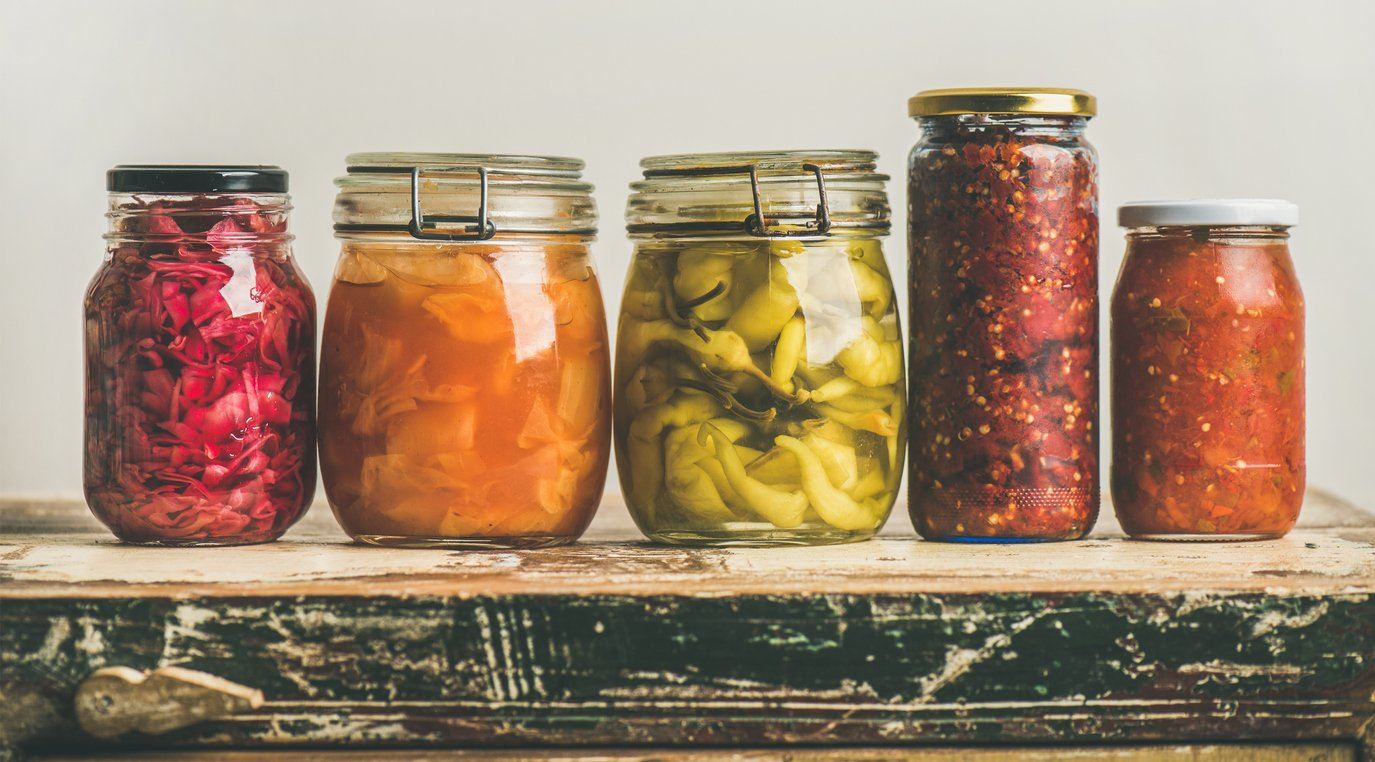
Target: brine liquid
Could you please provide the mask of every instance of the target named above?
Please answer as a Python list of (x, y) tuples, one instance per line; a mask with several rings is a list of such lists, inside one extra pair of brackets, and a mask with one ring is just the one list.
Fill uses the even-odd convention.
[(583, 246), (434, 245), (349, 243), (344, 248), (330, 297), (324, 331), (320, 405), (322, 470), (328, 497), (342, 526), (354, 537), (374, 543), (534, 546), (570, 541), (585, 529), (598, 503), (609, 458), (610, 398), (608, 343), (598, 284)]
[(829, 240), (817, 242), (759, 241), (656, 242), (640, 244), (628, 278), (618, 332), (616, 437), (619, 474), (630, 511), (645, 534), (661, 542), (690, 544), (802, 544), (866, 539), (885, 521), (896, 494), (903, 458), (905, 393), (901, 345), (891, 282), (877, 240)]

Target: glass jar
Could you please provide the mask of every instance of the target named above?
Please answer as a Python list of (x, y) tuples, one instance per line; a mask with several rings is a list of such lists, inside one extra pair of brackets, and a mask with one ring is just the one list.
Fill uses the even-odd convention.
[(314, 360), (315, 299), (290, 251), (288, 173), (268, 166), (118, 166), (108, 172), (109, 209), (106, 259), (89, 286), (84, 300), (86, 373), (84, 487), (89, 509), (125, 542), (173, 545), (237, 545), (275, 540), (303, 514), (313, 494), (315, 477)]
[(926, 539), (993, 542), (1078, 539), (1089, 532), (1098, 512), (1097, 159), (1082, 132), (1097, 106), (1091, 95), (1073, 90), (964, 89), (923, 91), (909, 100), (909, 113), (918, 120), (923, 135), (909, 156), (910, 370), (913, 391), (908, 504), (915, 527)]
[(586, 529), (599, 502), (610, 457), (610, 362), (604, 309), (588, 246), (595, 234), (596, 212), (589, 185), (580, 180), (583, 162), (567, 158), (483, 155), (367, 153), (348, 156), (348, 174), (336, 180), (335, 229), (342, 246), (327, 308), (323, 339), (320, 398), (322, 471), (328, 499), (343, 529), (358, 541), (381, 545), (461, 547), (542, 547), (572, 542)]
[(1265, 199), (1130, 203), (1119, 209), (1119, 224), (1128, 229), (1126, 254), (1111, 302), (1113, 447), (1111, 486), (1116, 513), (1127, 534), (1144, 539), (1217, 540), (1259, 539), (1283, 536), (1297, 521), (1305, 486), (1305, 409), (1304, 302), (1289, 253), (1288, 228), (1297, 223), (1297, 208), (1286, 202)]
[(880, 244), (890, 227), (884, 176), (875, 173), (875, 154), (865, 151), (790, 151), (653, 157), (643, 160), (644, 179), (633, 184), (626, 219), (636, 249), (627, 279), (618, 330), (615, 429), (620, 480), (632, 516), (648, 538), (671, 545), (818, 544), (866, 540), (885, 522), (898, 489), (905, 441), (905, 390), (900, 331), (892, 283)]

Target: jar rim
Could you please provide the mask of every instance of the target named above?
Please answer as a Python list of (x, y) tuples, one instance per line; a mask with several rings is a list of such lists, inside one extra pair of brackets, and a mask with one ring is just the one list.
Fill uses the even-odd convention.
[(646, 174), (668, 171), (698, 170), (729, 167), (750, 164), (755, 165), (761, 173), (798, 173), (802, 163), (818, 164), (828, 171), (845, 172), (872, 172), (876, 169), (877, 152), (863, 149), (789, 149), (667, 154), (644, 157), (639, 164)]
[(509, 154), (406, 152), (361, 152), (346, 156), (346, 174), (336, 178), (335, 229), (339, 235), (409, 233), (413, 239), (447, 242), (487, 240), (499, 234), (536, 235), (595, 234), (597, 217), (592, 185), (580, 179), (585, 163), (578, 158), (527, 154)]
[(644, 177), (631, 183), (627, 207), (627, 226), (630, 234), (709, 235), (746, 235), (758, 238), (799, 237), (826, 237), (833, 228), (868, 228), (885, 234), (891, 223), (885, 185), (889, 177), (876, 171), (877, 152), (859, 149), (810, 149), (666, 154), (647, 157), (640, 162)]

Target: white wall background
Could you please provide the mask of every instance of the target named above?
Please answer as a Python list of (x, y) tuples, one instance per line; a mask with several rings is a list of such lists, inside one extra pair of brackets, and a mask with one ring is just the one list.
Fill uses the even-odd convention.
[[(759, 148), (844, 147), (877, 149), (884, 170), (898, 178), (917, 129), (905, 116), (905, 99), (918, 89), (957, 85), (1054, 85), (1086, 88), (1099, 96), (1101, 113), (1088, 130), (1102, 157), (1104, 297), (1115, 278), (1124, 244), (1113, 217), (1116, 205), (1129, 199), (1228, 195), (1288, 197), (1302, 207), (1293, 247), (1309, 303), (1309, 481), (1375, 506), (1375, 466), (1371, 466), (1375, 363), (1375, 155), (1370, 131), (1375, 123), (1375, 3), (1313, 1), (1105, 2), (1101, 0), (933, 2), (695, 0), (689, 3), (624, 0), (446, 2), (237, 0), (233, 2), (0, 0), (0, 455), (0, 495), (79, 496), (82, 410), (80, 298), (102, 255), (104, 169), (120, 162), (277, 163), (291, 171), (297, 253), (323, 302), (336, 251), (330, 228), (331, 182), (348, 152), (370, 150), (550, 153), (584, 157), (604, 218), (597, 251), (610, 309), (614, 311), (629, 252), (621, 224), (625, 194), (641, 156), (658, 153)], [(904, 272), (902, 184), (894, 182), (895, 232), (887, 252), (896, 272)]]

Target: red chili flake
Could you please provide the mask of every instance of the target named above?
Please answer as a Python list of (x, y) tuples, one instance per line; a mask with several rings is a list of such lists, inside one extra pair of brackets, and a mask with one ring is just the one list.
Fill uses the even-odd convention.
[(1304, 302), (1283, 234), (1252, 232), (1245, 236), (1210, 235), (1207, 228), (1129, 237), (1128, 253), (1112, 301), (1112, 401), (1114, 414), (1112, 488), (1116, 512), (1124, 529), (1131, 535), (1228, 535), (1281, 536), (1297, 521), (1305, 484)]
[(275, 539), (302, 514), (314, 489), (314, 299), (285, 246), (285, 212), (245, 197), (192, 196), (133, 202), (117, 210), (111, 257), (87, 292), (86, 495), (93, 513), (126, 541), (184, 544), (243, 543)]
[(1097, 224), (1096, 155), (1073, 127), (1080, 119), (998, 120), (984, 117), (931, 129), (911, 155), (909, 198), (912, 426), (910, 453), (910, 509), (918, 531), (932, 539), (1068, 539), (1082, 537), (1091, 527), (1098, 511), (1097, 402)]

